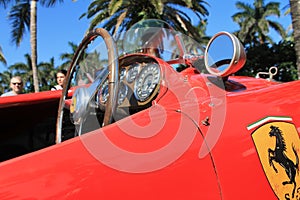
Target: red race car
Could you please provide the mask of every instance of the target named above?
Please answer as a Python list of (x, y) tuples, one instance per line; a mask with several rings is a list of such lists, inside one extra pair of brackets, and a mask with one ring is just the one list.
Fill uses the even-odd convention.
[(0, 162), (0, 199), (180, 199), (300, 199), (300, 182), (299, 167), (300, 145), (299, 135), (300, 121), (300, 81), (281, 83), (272, 80), (275, 71), (268, 72), (269, 79), (233, 76), (246, 63), (246, 55), (243, 47), (235, 36), (227, 32), (221, 32), (212, 37), (206, 48), (189, 37), (177, 32), (166, 23), (159, 20), (146, 20), (138, 23), (117, 39), (112, 37), (109, 32), (101, 28), (93, 30), (84, 38), (75, 54), (69, 69), (63, 91), (51, 91), (0, 98), (1, 119)]

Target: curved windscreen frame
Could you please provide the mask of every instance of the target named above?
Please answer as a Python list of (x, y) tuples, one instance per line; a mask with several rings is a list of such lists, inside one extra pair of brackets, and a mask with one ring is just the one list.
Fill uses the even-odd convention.
[(123, 37), (118, 39), (119, 45), (117, 46), (123, 48), (118, 50), (121, 54), (143, 53), (148, 54), (162, 59), (167, 62), (173, 61), (177, 60), (177, 63), (183, 63), (185, 58), (196, 57), (204, 57), (204, 51), (203, 45), (188, 36), (174, 30), (170, 25), (165, 22), (161, 20), (153, 19), (147, 19), (139, 22), (132, 26), (126, 33), (122, 34)]

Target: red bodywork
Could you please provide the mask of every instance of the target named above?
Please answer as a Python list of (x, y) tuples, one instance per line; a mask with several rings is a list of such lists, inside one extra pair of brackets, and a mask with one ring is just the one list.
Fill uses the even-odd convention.
[[(262, 79), (243, 77), (229, 76), (229, 89), (225, 90), (212, 83), (211, 76), (201, 74), (193, 68), (188, 68), (179, 73), (162, 60), (157, 59), (166, 80), (160, 84), (160, 92), (153, 102), (151, 107), (102, 128), (57, 144), (52, 143), (53, 133), (56, 123), (50, 123), (41, 129), (52, 130), (45, 135), (38, 125), (55, 120), (61, 91), (45, 92), (0, 98), (2, 131), (1, 136), (6, 142), (3, 146), (3, 152), (9, 152), (5, 147), (12, 144), (18, 149), (18, 142), (11, 141), (28, 140), (27, 151), (24, 155), (0, 163), (0, 199), (168, 199), (275, 199), (292, 198), (292, 184), (286, 184), (283, 189), (275, 186), (277, 181), (289, 179), (283, 171), (276, 172), (281, 176), (270, 178), (268, 174), (272, 172), (271, 163), (265, 166), (252, 133), (267, 125), (269, 131), (272, 124), (283, 121), (295, 127), (296, 139), (288, 148), (296, 147), (296, 154), (289, 153), (287, 157), (296, 164), (296, 155), (300, 155), (299, 149), (300, 103), (300, 81), (285, 83), (278, 83)], [(296, 184), (294, 198), (300, 195), (299, 173), (295, 176)], [(275, 140), (272, 144), (265, 143), (266, 148), (275, 149)], [(37, 142), (39, 137), (50, 142), (45, 144)], [(133, 136), (128, 134), (128, 126), (132, 131)], [(285, 142), (290, 142), (288, 135)], [(279, 169), (281, 165), (273, 164)], [(264, 133), (269, 137), (268, 132)]]
[[(161, 106), (166, 110), (167, 118), (164, 128), (156, 136), (145, 141), (135, 141), (123, 135), (117, 124), (111, 124), (101, 131), (124, 148), (136, 152), (147, 152), (152, 151), (168, 143), (177, 131), (180, 118), (186, 117), (185, 126), (197, 131), (190, 146), (179, 158), (165, 167), (152, 172), (140, 173), (133, 173), (118, 171), (103, 164), (92, 156), (83, 144), (82, 140), (97, 141), (97, 131), (70, 140), (5, 162), (0, 165), (0, 199), (93, 199), (97, 198), (114, 199), (124, 198), (133, 199), (227, 199), (277, 199), (267, 179), (262, 167), (251, 136), (252, 130), (247, 130), (247, 125), (267, 116), (284, 116), (289, 115), (298, 129), (299, 125), (299, 107), (300, 95), (298, 91), (300, 81), (283, 84), (274, 84), (266, 80), (237, 77), (231, 78), (245, 85), (247, 89), (242, 91), (226, 93), (226, 116), (220, 137), (215, 145), (204, 158), (199, 158), (199, 152), (204, 143), (203, 140), (210, 127), (219, 122), (215, 121), (207, 127), (200, 122), (208, 116), (211, 109), (206, 105), (198, 104), (200, 111), (207, 110), (200, 114), (200, 119), (196, 123), (176, 110), (177, 104), (170, 106), (169, 102), (174, 102), (172, 94), (167, 94), (154, 107)], [(20, 120), (20, 114), (27, 123), (26, 116), (35, 116), (40, 113), (45, 116), (45, 111), (52, 110), (45, 106), (54, 102), (58, 103), (58, 92), (44, 92), (37, 94), (28, 94), (20, 96), (0, 99), (2, 110), (9, 107), (15, 116), (7, 114), (5, 119), (10, 119), (17, 116), (16, 121)], [(182, 78), (188, 76), (191, 89), (204, 84), (204, 78), (192, 70), (186, 70), (181, 73)], [(136, 123), (146, 125), (160, 120), (159, 113), (155, 119), (149, 120), (148, 110), (131, 116)], [(200, 99), (204, 102), (206, 98), (201, 95)], [(25, 97), (27, 101), (18, 102)], [(160, 162), (162, 158), (158, 157), (156, 162)], [(127, 118), (122, 120), (122, 123), (126, 123)], [(18, 108), (18, 112), (12, 111)], [(5, 134), (10, 134), (8, 130)]]

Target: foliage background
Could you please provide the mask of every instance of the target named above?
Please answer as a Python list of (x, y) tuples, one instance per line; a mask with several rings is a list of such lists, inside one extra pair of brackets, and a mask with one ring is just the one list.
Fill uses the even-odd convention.
[[(75, 42), (79, 42), (85, 34), (82, 30), (78, 30), (78, 24), (84, 23), (87, 31), (91, 21), (85, 17), (87, 16), (91, 17), (94, 10), (89, 11), (88, 6), (93, 5), (82, 1), (76, 2), (72, 5), (77, 6), (76, 10), (83, 10), (89, 14), (79, 20), (79, 16), (71, 15), (63, 15), (66, 11), (64, 5), (71, 3), (59, 1), (60, 4), (56, 5), (55, 9), (60, 11), (51, 16), (52, 8), (45, 8), (39, 7), (38, 16), (47, 15), (51, 23), (45, 23), (38, 18), (38, 39), (40, 48), (43, 49), (43, 55), (47, 50), (47, 44), (49, 47), (49, 57), (44, 57), (39, 59), (40, 61), (37, 65), (39, 73), (39, 86), (41, 91), (50, 89), (51, 85), (55, 84), (55, 72), (61, 68), (67, 68), (70, 61), (76, 49), (76, 44), (69, 40), (70, 36), (77, 35), (78, 40)], [(248, 60), (244, 68), (235, 75), (241, 75), (254, 76), (261, 71), (267, 71), (272, 66), (278, 67), (278, 75), (274, 78), (279, 81), (291, 81), (297, 79), (296, 61), (293, 39), (291, 36), (291, 32), (287, 30), (288, 35), (284, 37), (277, 43), (273, 43), (268, 40), (263, 41), (256, 36), (253, 32), (248, 31), (253, 40), (244, 40), (240, 37), (246, 48)], [(13, 64), (6, 65), (6, 69), (0, 73), (0, 94), (8, 90), (9, 80), (12, 75), (19, 75), (23, 76), (26, 82), (26, 92), (33, 92), (32, 81), (32, 70), (30, 60), (30, 55), (24, 50), (24, 63), (16, 59)], [(220, 20), (216, 22), (208, 16), (202, 16), (202, 20), (194, 24), (193, 30), (197, 30), (200, 36), (198, 39), (206, 42), (211, 35), (207, 35), (207, 26), (216, 23), (220, 24)], [(279, 8), (273, 7), (271, 9), (279, 10), (282, 18), (285, 11), (290, 18), (289, 7), (286, 0), (278, 1), (273, 1)], [(65, 46), (60, 49), (72, 49), (68, 52), (60, 52), (60, 61), (54, 59), (53, 54), (51, 54), (49, 45), (56, 47)], [(264, 7), (270, 3), (274, 4), (272, 0), (268, 1), (256, 0), (236, 1), (236, 4), (244, 3), (252, 9), (255, 10), (255, 2), (262, 2)], [(68, 17), (69, 23), (68, 28), (71, 24), (73, 28), (63, 33), (59, 33), (60, 27), (64, 26), (63, 20), (52, 21), (52, 17), (64, 18)], [(241, 30), (245, 30), (244, 24), (241, 17), (236, 22), (237, 30), (234, 31), (238, 37)], [(198, 1), (206, 7), (209, 13), (215, 8), (205, 4), (225, 4), (223, 3), (213, 2), (209, 1)], [(6, 8), (0, 11), (0, 17), (7, 19), (7, 14), (12, 4), (6, 4)], [(236, 7), (230, 11), (233, 16), (242, 11)], [(112, 5), (119, 5), (117, 0), (113, 1), (100, 0), (97, 2), (115, 3)], [(218, 11), (220, 19), (229, 10)], [(272, 17), (267, 19), (278, 22), (279, 18)], [(266, 36), (270, 36), (272, 30), (268, 28), (271, 32), (263, 31)], [(13, 1), (0, 0), (0, 8), (3, 4), (1, 2), (9, 2), (13, 3)], [(29, 38), (25, 35), (22, 42), (28, 42)], [(2, 48), (0, 56), (5, 56), (5, 49)], [(56, 30), (57, 34), (48, 34), (52, 29)], [(106, 15), (110, 15), (116, 11), (115, 7), (113, 12), (106, 12)], [(21, 43), (20, 47), (16, 48), (16, 52), (23, 48)], [(62, 40), (66, 41), (65, 44), (56, 42)], [(175, 3), (182, 2), (191, 2), (189, 1), (174, 1)], [(194, 19), (196, 15), (187, 15)], [(144, 15), (142, 10), (138, 15)], [(155, 12), (157, 16), (162, 12)], [(82, 8), (83, 3), (87, 8)], [(143, 3), (143, 1), (137, 1), (137, 3)], [(255, 40), (255, 44), (249, 44)], [(7, 31), (2, 29), (0, 32)], [(286, 4), (282, 5), (283, 1)], [(187, 13), (184, 10), (183, 14)], [(266, 19), (266, 16), (261, 17)], [(47, 40), (47, 43), (42, 42)], [(21, 1), (26, 3), (27, 1)], [(264, 38), (269, 39), (269, 37)]]

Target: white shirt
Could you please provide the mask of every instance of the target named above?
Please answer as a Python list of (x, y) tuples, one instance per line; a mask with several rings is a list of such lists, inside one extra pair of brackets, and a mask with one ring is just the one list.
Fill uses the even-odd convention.
[(57, 85), (55, 87), (54, 85), (51, 89), (51, 91), (60, 90), (64, 89), (61, 87), (63, 86)]

